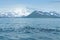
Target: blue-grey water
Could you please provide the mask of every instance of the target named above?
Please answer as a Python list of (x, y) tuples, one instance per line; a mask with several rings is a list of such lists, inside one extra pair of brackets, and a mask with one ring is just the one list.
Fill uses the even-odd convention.
[(58, 18), (0, 18), (0, 40), (60, 40), (60, 19)]

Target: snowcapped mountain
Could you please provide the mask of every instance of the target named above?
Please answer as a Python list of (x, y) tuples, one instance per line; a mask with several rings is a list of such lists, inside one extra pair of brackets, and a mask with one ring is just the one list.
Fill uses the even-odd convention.
[(11, 11), (0, 11), (0, 17), (18, 17), (31, 18), (60, 18), (60, 14), (56, 13), (55, 11), (51, 12), (46, 12), (35, 10), (27, 8), (28, 9), (18, 9), (20, 10), (17, 9), (14, 11), (15, 10)]
[(46, 12), (38, 11), (34, 11), (29, 15), (25, 17), (30, 18), (60, 18), (60, 14), (59, 14), (55, 12)]

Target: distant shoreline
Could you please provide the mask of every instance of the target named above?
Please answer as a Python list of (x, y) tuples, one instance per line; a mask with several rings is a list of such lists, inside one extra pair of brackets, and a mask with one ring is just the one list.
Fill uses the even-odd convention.
[(60, 17), (0, 17), (1, 18), (60, 18)]

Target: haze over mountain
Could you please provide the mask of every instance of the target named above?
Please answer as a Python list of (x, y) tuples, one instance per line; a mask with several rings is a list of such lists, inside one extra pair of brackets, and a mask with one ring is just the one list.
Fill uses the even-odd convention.
[(0, 17), (20, 17), (29, 15), (32, 11), (32, 10), (26, 8), (22, 8), (18, 9), (20, 8), (14, 8), (16, 9), (8, 10), (3, 10), (1, 11), (0, 9)]

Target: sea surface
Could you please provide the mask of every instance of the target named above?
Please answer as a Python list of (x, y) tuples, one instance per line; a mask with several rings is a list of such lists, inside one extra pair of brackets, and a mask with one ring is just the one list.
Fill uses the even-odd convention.
[(0, 18), (0, 40), (60, 40), (60, 18)]

